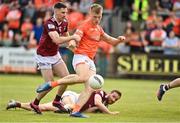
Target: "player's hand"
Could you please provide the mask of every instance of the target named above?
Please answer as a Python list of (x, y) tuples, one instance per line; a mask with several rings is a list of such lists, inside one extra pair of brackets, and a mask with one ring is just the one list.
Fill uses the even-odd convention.
[(71, 40), (68, 44), (68, 47), (66, 47), (72, 51), (74, 51), (74, 49), (75, 49), (77, 45), (76, 46), (76, 41), (75, 40)]
[(123, 41), (127, 38), (124, 36), (118, 36), (117, 40), (118, 39), (121, 41)]
[(117, 111), (111, 112), (112, 115), (115, 115), (120, 113)]
[(79, 35), (75, 34), (73, 35), (72, 35), (74, 40), (78, 42), (82, 39), (81, 38)]

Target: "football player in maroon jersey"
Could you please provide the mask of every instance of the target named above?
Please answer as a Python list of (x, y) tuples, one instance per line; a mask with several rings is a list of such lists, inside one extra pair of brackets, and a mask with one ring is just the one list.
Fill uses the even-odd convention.
[[(67, 68), (58, 51), (59, 45), (63, 43), (67, 42), (71, 40), (79, 40), (79, 37), (76, 35), (69, 36), (68, 31), (68, 22), (66, 18), (66, 15), (68, 10), (66, 5), (60, 2), (54, 5), (54, 15), (44, 23), (43, 28), (43, 32), (41, 36), (39, 45), (37, 49), (37, 53), (35, 58), (42, 75), (44, 81), (49, 82), (47, 81), (52, 81), (54, 77), (54, 73), (60, 77), (64, 77), (68, 75), (69, 73)], [(30, 103), (31, 108), (38, 114), (42, 114), (38, 106), (40, 102), (40, 100), (50, 91), (44, 91), (46, 92), (39, 93), (36, 97), (34, 101)], [(61, 104), (60, 100), (63, 93), (67, 86), (65, 85), (61, 85), (63, 86), (60, 86), (56, 96), (53, 102), (53, 106), (57, 107), (62, 110), (64, 110), (63, 106)]]
[[(113, 104), (121, 98), (121, 92), (117, 90), (113, 90), (109, 93), (108, 94), (104, 91), (100, 90), (99, 91), (95, 91), (93, 92), (88, 100), (83, 107), (82, 106), (81, 112), (100, 112), (114, 115), (119, 113), (116, 111), (110, 111), (107, 106)], [(62, 102), (65, 108), (70, 112), (72, 109), (75, 103), (76, 103), (79, 96), (80, 95), (75, 92), (71, 91), (65, 91), (63, 95), (62, 96)], [(13, 108), (21, 108), (27, 110), (31, 110), (31, 108), (29, 105), (29, 103), (25, 103), (13, 100), (10, 100), (8, 103), (6, 108), (7, 110)], [(60, 110), (52, 105), (52, 102), (48, 102), (48, 103), (41, 104), (39, 105), (39, 109), (42, 111), (54, 111), (58, 113), (65, 113), (64, 111)]]

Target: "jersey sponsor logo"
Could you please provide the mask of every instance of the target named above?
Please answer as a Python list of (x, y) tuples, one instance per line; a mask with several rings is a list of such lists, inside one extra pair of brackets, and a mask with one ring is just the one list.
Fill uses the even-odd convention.
[(91, 39), (95, 40), (99, 42), (100, 40), (100, 36), (96, 35), (98, 36), (94, 35), (90, 35)]
[(96, 28), (90, 28), (90, 31), (98, 31), (98, 29)]
[(61, 33), (62, 31), (62, 27), (60, 25), (59, 30)]
[(90, 31), (94, 31), (94, 29), (92, 28), (90, 28)]
[(48, 24), (48, 28), (51, 29), (55, 29), (55, 25), (51, 24)]
[(63, 28), (65, 32), (66, 28), (66, 27)]
[(87, 32), (90, 38), (93, 40), (99, 41), (100, 39), (100, 33), (97, 28), (90, 28)]

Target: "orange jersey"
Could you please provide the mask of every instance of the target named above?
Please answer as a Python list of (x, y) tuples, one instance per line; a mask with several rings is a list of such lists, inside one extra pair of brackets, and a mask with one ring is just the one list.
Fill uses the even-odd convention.
[(77, 54), (87, 55), (89, 58), (93, 59), (97, 51), (100, 40), (101, 35), (105, 34), (104, 33), (104, 32), (101, 26), (99, 25), (93, 25), (91, 21), (89, 20), (87, 20), (81, 24), (77, 29), (75, 33), (79, 35), (81, 37), (81, 41), (79, 43), (77, 47), (77, 49), (75, 49), (74, 53)]

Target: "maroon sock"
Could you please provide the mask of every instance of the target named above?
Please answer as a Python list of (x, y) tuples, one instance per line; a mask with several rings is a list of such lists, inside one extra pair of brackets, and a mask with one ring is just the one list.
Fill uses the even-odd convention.
[(57, 95), (56, 96), (54, 100), (54, 101), (58, 101), (57, 102), (61, 100), (61, 96)]
[(33, 103), (36, 105), (39, 105), (40, 99), (39, 101), (36, 97)]
[(17, 107), (21, 108), (21, 103), (17, 102)]

